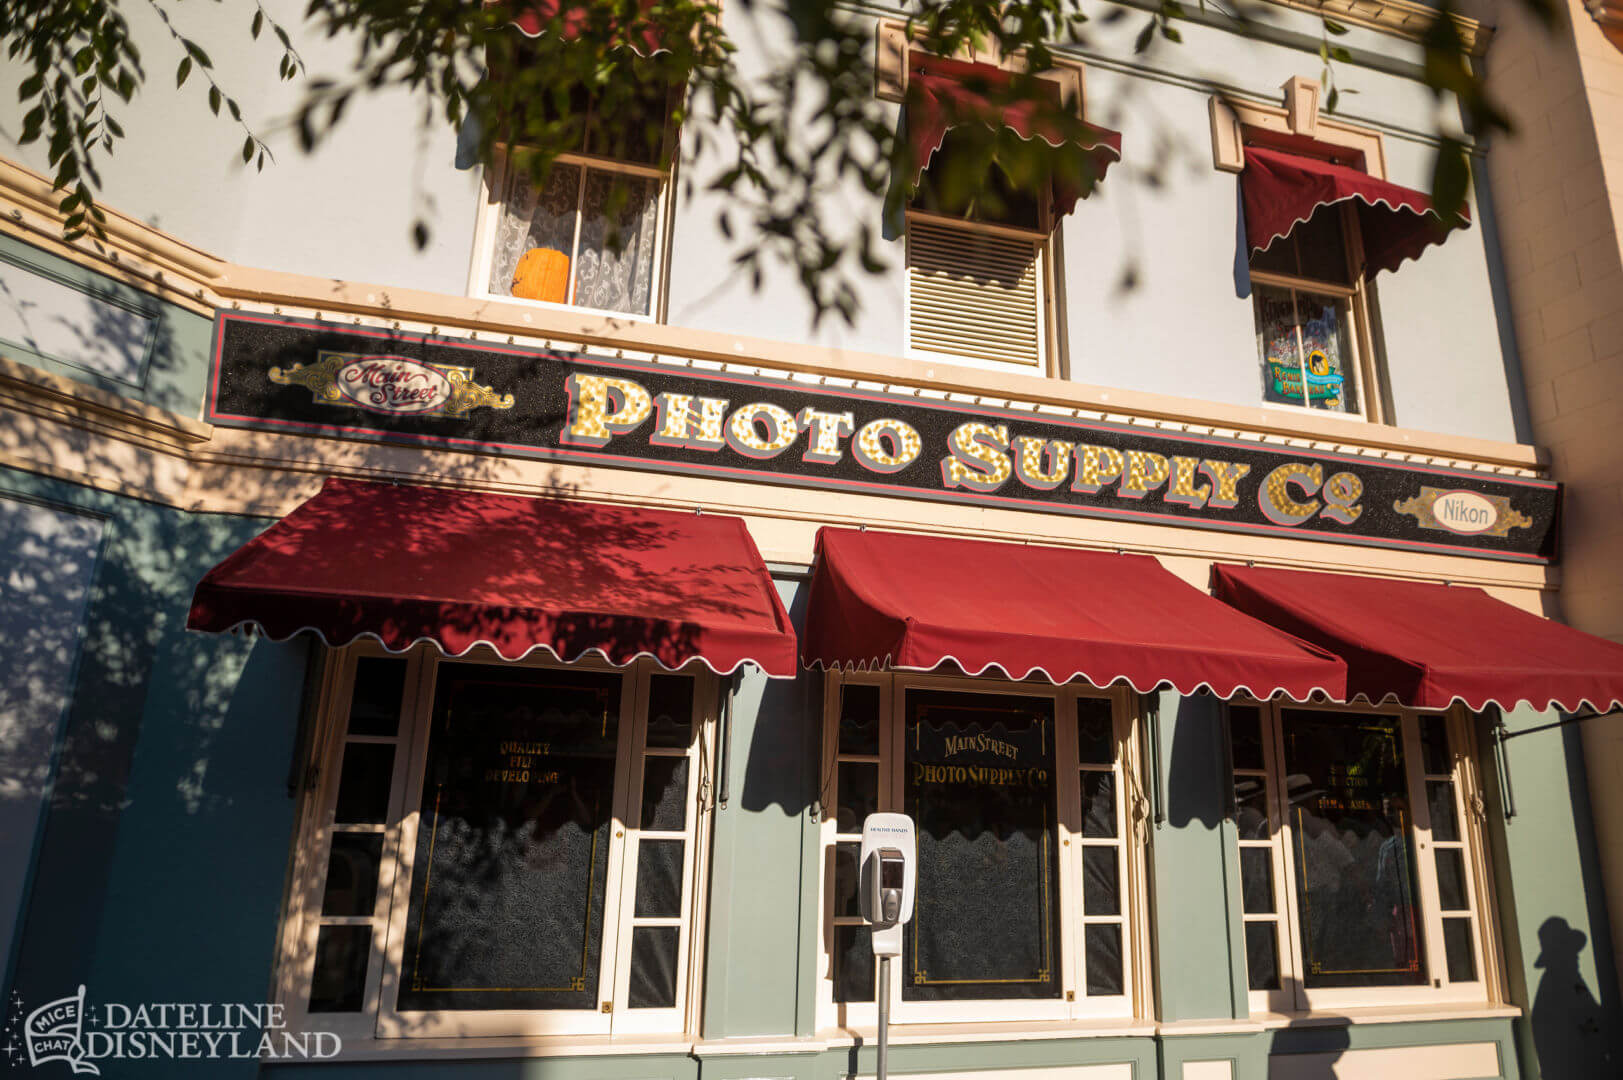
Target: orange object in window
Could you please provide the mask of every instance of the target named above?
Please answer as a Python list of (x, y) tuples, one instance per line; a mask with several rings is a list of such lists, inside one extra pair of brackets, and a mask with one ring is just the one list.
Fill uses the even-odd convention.
[(531, 248), (522, 255), (515, 269), (510, 293), (516, 297), (555, 302), (566, 301), (569, 276), (570, 258), (562, 252), (548, 248)]

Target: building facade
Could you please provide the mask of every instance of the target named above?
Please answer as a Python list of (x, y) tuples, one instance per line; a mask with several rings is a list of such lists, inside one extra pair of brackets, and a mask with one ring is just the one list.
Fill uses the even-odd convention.
[[(1467, 223), (1442, 221), (1424, 198), (1436, 139), (1415, 7), (1346, 12), (1341, 108), (1326, 107), (1317, 6), (1286, 4), (1261, 23), (1191, 11), (1180, 44), (1136, 52), (1131, 18), (1066, 47), (1050, 80), (1064, 123), (989, 110), (1020, 57), (923, 55), (898, 10), (871, 6), (875, 97), (890, 104), (921, 165), (899, 221), (860, 186), (828, 191), (827, 218), (883, 230), (888, 256), (851, 324), (816, 320), (791, 274), (730, 275), (737, 249), (690, 132), (670, 130), (676, 161), (586, 142), (537, 190), (503, 159), (459, 169), (456, 131), (420, 128), (409, 98), (359, 98), (339, 137), (262, 173), (219, 166), (213, 137), (154, 105), (129, 116), (130, 147), (107, 172), (107, 238), (66, 242), (37, 148), (7, 144), (0, 166), (0, 549), (5, 551), (3, 908), (9, 1065), (134, 1076), (830, 1078), (873, 1075), (877, 980), (855, 897), (855, 841), (868, 811), (906, 811), (920, 827), (919, 911), (893, 983), (892, 1071), (931, 1078), (1604, 1077), (1623, 1069), (1613, 941), (1585, 753), (1605, 761), (1606, 720), (1561, 723), (1623, 700), (1623, 648), (1545, 617), (1575, 609), (1566, 591), (1610, 530), (1571, 498), (1589, 462), (1552, 435), (1525, 307), (1552, 285), (1522, 264), (1501, 170), (1522, 168), (1514, 142), (1488, 148)], [(954, 206), (947, 174), (988, 135), (1060, 144), (1053, 174), (1002, 189), (995, 207)], [(249, 1026), (277, 1036), (263, 1051), (176, 1061), (162, 1003), (267, 1006)], [(728, 4), (725, 25), (766, 54), (794, 41), (782, 12)], [(224, 13), (200, 12), (207, 46), (251, 83), (261, 69)], [(347, 42), (299, 42), (312, 72), (350, 62)], [(256, 121), (283, 107), (269, 72), (242, 100)], [(425, 201), (436, 211), (431, 243), (416, 251), (407, 225)], [(1465, 20), (1458, 32), (1492, 63), (1490, 33)]]

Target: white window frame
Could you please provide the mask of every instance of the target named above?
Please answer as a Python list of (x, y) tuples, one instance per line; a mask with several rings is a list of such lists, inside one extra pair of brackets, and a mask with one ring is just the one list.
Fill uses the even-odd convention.
[[(668, 247), (672, 230), (673, 201), (671, 197), (677, 164), (673, 155), (669, 169), (582, 153), (558, 153), (554, 164), (580, 167), (567, 296), (565, 302), (543, 301), (494, 292), (489, 285), (497, 236), (505, 205), (502, 196), (509, 182), (516, 150), (502, 145), (494, 149), (492, 163), (484, 170), (468, 284), (469, 297), (552, 310), (592, 314), (649, 323), (662, 323), (666, 316)], [(648, 313), (637, 313), (581, 306), (573, 303), (588, 170), (618, 174), (630, 178), (658, 180), (659, 185)], [(673, 136), (667, 128), (666, 153), (670, 151)]]
[[(697, 664), (674, 674), (694, 679), (693, 736), (687, 749), (645, 747), (650, 677), (666, 671), (646, 659), (621, 669), (601, 662), (558, 663), (541, 657), (508, 663), (484, 648), (454, 660), (422, 646), (408, 652), (400, 726), (395, 737), (347, 735), (356, 661), (366, 657), (400, 656), (366, 643), (330, 652), (320, 693), (319, 718), (310, 758), (318, 779), (307, 796), (296, 837), (287, 907), (281, 930), (276, 990), (290, 1029), (336, 1032), (346, 1045), (369, 1042), (409, 1050), (416, 1038), (474, 1038), (559, 1035), (617, 1036), (697, 1031), (706, 907), (711, 768), (718, 694), (717, 677)], [(438, 673), (453, 664), (601, 672), (621, 676), (620, 720), (596, 1008), (591, 1009), (398, 1012), (393, 1008), (399, 986), (421, 798)], [(681, 837), (685, 841), (682, 910), (679, 918), (640, 918), (633, 914), (644, 762), (650, 756), (688, 756), (689, 763), (684, 833), (648, 832), (648, 839)], [(354, 1013), (310, 1012), (307, 1007), (320, 925), (369, 923), (373, 930), (362, 1008)], [(335, 832), (381, 832), (385, 838), (374, 911), (370, 917), (339, 918), (320, 915), (332, 837)], [(379, 826), (333, 825), (345, 742), (392, 743), (396, 748), (386, 824)], [(680, 926), (675, 1007), (628, 1009), (632, 929), (644, 925)]]
[[(905, 356), (915, 359), (945, 362), (988, 370), (1025, 372), (1051, 376), (1057, 375), (1058, 346), (1054, 328), (1055, 284), (1053, 270), (1055, 246), (1058, 242), (1057, 230), (1028, 230), (909, 208), (905, 215), (908, 227), (904, 241), (909, 247), (904, 256), (903, 344)], [(912, 345), (914, 302), (912, 272), (912, 224), (916, 220), (970, 234), (979, 234), (1030, 242), (1034, 248), (1034, 271), (1037, 294), (1035, 335), (1039, 354), (1033, 364), (1006, 361), (917, 348)], [(1045, 225), (1052, 224), (1049, 193), (1039, 193), (1040, 218)]]
[[(1251, 1013), (1294, 1014), (1372, 1007), (1491, 1003), (1503, 999), (1502, 971), (1488, 854), (1481, 819), (1477, 748), (1470, 717), (1457, 706), (1442, 712), (1425, 712), (1393, 706), (1297, 704), (1277, 701), (1266, 703), (1235, 701), (1259, 709), (1265, 770), (1237, 769), (1234, 775), (1264, 778), (1269, 834), (1265, 841), (1240, 841), (1240, 847), (1267, 847), (1272, 853), (1275, 914), (1240, 915), (1246, 923), (1275, 920), (1279, 990), (1248, 990)], [(1287, 710), (1401, 718), (1408, 795), (1413, 812), (1409, 839), (1414, 849), (1427, 983), (1408, 986), (1309, 989), (1306, 985), (1290, 821), (1281, 779), (1287, 775), (1282, 712)], [(1448, 980), (1434, 853), (1437, 846), (1461, 850), (1464, 860), (1464, 877), (1473, 925), (1474, 981), (1454, 983)], [(1456, 843), (1432, 841), (1427, 780), (1452, 780), (1460, 838)], [(1444, 721), (1452, 767), (1450, 774), (1426, 774), (1419, 726), (1422, 715)]]
[[(859, 834), (838, 833), (838, 761), (871, 761), (879, 769), (879, 809), (903, 811), (906, 691), (923, 690), (1034, 697), (1053, 701), (1056, 720), (1054, 749), (1060, 901), (1061, 996), (1057, 999), (903, 1002), (904, 973), (898, 961), (891, 974), (891, 1019), (900, 1024), (1031, 1021), (1093, 1022), (1129, 1020), (1149, 1014), (1148, 908), (1145, 845), (1135, 827), (1133, 809), (1140, 791), (1143, 763), (1136, 696), (1126, 689), (1098, 690), (1090, 686), (1037, 684), (982, 677), (954, 677), (896, 673), (830, 672), (825, 676), (819, 822), (821, 946), (817, 985), (817, 1028), (871, 1030), (877, 1025), (877, 1003), (834, 1001), (835, 926), (860, 924), (860, 919), (835, 916), (834, 862), (837, 844), (861, 839)], [(1101, 698), (1111, 702), (1115, 745), (1116, 840), (1119, 873), (1121, 916), (1080, 916), (1083, 848), (1096, 842), (1082, 837), (1080, 773), (1089, 767), (1077, 763), (1076, 703), (1079, 697)], [(880, 696), (880, 755), (844, 755), (838, 749), (841, 690), (844, 685), (877, 685)], [(1087, 996), (1082, 927), (1091, 922), (1121, 923), (1123, 994), (1093, 998)]]
[[(1359, 407), (1354, 411), (1335, 410), (1263, 400), (1265, 408), (1352, 421), (1383, 422), (1382, 395), (1372, 325), (1370, 287), (1361, 269), (1364, 265), (1361, 232), (1356, 212), (1349, 203), (1337, 208), (1350, 285), (1322, 281), (1306, 277), (1250, 268), (1251, 253), (1247, 251), (1253, 313), (1258, 302), (1255, 286), (1289, 290), (1292, 294), (1307, 293), (1333, 297), (1347, 304), (1347, 331), (1345, 345), (1352, 355), (1343, 359), (1343, 370), (1353, 379)], [(1297, 331), (1299, 359), (1305, 369), (1305, 350), (1301, 340), (1300, 313), (1298, 309)], [(1266, 366), (1260, 351), (1257, 360), (1260, 370)], [(1291, 239), (1287, 237), (1275, 241), (1276, 245)]]

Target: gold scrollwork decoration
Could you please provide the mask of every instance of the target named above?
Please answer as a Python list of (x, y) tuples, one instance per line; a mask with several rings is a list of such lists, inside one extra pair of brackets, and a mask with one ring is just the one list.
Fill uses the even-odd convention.
[(472, 381), (473, 368), (445, 365), (438, 367), (445, 375), (452, 387), (452, 395), (443, 408), (444, 414), (453, 417), (461, 417), (474, 408), (485, 407), (504, 410), (513, 408), (515, 399), (513, 395), (496, 393), (492, 388), (480, 385)]
[(343, 400), (336, 381), (337, 370), (346, 362), (346, 354), (323, 353), (318, 361), (312, 364), (295, 363), (289, 368), (273, 367), (268, 370), (269, 381), (277, 384), (301, 386), (309, 390), (319, 402), (336, 404)]

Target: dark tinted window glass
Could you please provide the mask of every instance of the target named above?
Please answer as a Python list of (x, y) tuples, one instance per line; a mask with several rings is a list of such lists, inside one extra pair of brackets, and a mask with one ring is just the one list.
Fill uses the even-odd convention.
[(1116, 836), (1116, 808), (1114, 787), (1115, 779), (1113, 772), (1082, 771), (1081, 783), (1083, 818), (1083, 835), (1092, 838), (1112, 838)]
[(835, 944), (833, 964), (834, 1000), (838, 1002), (873, 1002), (875, 997), (874, 958), (872, 951), (870, 928), (865, 925), (846, 925), (834, 927)]
[(1248, 987), (1252, 990), (1273, 990), (1279, 988), (1275, 923), (1262, 921), (1245, 922), (1245, 934), (1248, 976)]
[(1470, 918), (1445, 918), (1442, 922), (1449, 981), (1454, 982), (1470, 982), (1477, 981)]
[(676, 917), (680, 915), (683, 889), (682, 872), (685, 844), (680, 840), (641, 839), (638, 845), (638, 863), (635, 905), (635, 914), (639, 917)]
[(1305, 983), (1309, 988), (1423, 984), (1427, 981), (1413, 853), (1401, 724), (1399, 718), (1286, 710), (1285, 741), (1293, 857), (1299, 868), (1296, 883)]
[(685, 826), (688, 761), (686, 757), (649, 756), (645, 760), (644, 791), (640, 826), (646, 830), (681, 831)]
[(1255, 706), (1230, 706), (1228, 710), (1233, 763), (1235, 769), (1260, 770), (1265, 768), (1262, 740), (1260, 710)]
[(1114, 763), (1115, 749), (1111, 702), (1107, 699), (1093, 698), (1080, 698), (1077, 702), (1079, 760), (1081, 764), (1110, 765)]
[(381, 824), (386, 823), (395, 751), (394, 745), (349, 742), (344, 749), (334, 820), (340, 824)]
[(1122, 939), (1120, 924), (1089, 924), (1085, 926), (1086, 970), (1086, 989), (1088, 996), (1109, 996), (1123, 994)]
[(1427, 787), (1431, 818), (1432, 839), (1443, 842), (1452, 842), (1460, 839), (1455, 807), (1454, 787), (1451, 781), (1427, 781)]
[(845, 762), (839, 764), (837, 781), (839, 806), (837, 824), (838, 831), (842, 833), (860, 833), (863, 827), (864, 818), (878, 809), (878, 764), (863, 762)]
[(1091, 916), (1112, 915), (1120, 914), (1120, 898), (1118, 852), (1114, 846), (1084, 846), (1083, 851), (1083, 873), (1084, 913)]
[(838, 916), (857, 916), (861, 915), (859, 890), (860, 880), (860, 843), (840, 843), (834, 848), (834, 913)]
[(880, 688), (874, 685), (848, 684), (842, 687), (839, 740), (839, 752), (845, 754), (875, 755), (879, 753), (879, 730)]
[(383, 839), (381, 833), (338, 833), (333, 835), (327, 875), (324, 886), (322, 914), (332, 916), (370, 916), (374, 912)]
[(371, 927), (356, 925), (323, 925), (318, 930), (315, 960), (308, 1012), (356, 1012), (362, 1008), (370, 949)]
[(646, 740), (647, 747), (686, 749), (691, 740), (691, 725), (693, 706), (694, 680), (687, 676), (662, 674), (653, 674), (650, 679), (648, 718)]
[(1058, 997), (1062, 995), (1053, 743), (1055, 720), (1051, 698), (908, 690), (906, 700), (904, 809), (917, 824), (919, 869), (915, 918), (904, 938), (902, 993), (905, 1000), (954, 1000)]
[(1452, 848), (1435, 848), (1439, 901), (1440, 907), (1446, 911), (1469, 909), (1468, 896), (1462, 851)]
[(348, 727), (351, 735), (392, 736), (397, 733), (404, 688), (407, 660), (398, 658), (362, 657), (356, 664)]
[(399, 1010), (594, 1009), (598, 1006), (607, 865), (613, 819), (621, 683), (619, 675), (461, 664), (442, 664), (428, 750), (405, 935), (413, 946), (404, 954), (398, 1003)]
[(1241, 839), (1265, 840), (1270, 836), (1266, 800), (1265, 780), (1259, 776), (1238, 776), (1235, 783), (1236, 821)]
[(631, 965), (628, 994), (630, 1008), (674, 1008), (676, 999), (679, 928), (672, 926), (638, 927), (633, 930)]
[(1266, 848), (1242, 847), (1240, 852), (1243, 910), (1249, 914), (1273, 913), (1275, 909), (1271, 850)]
[(1446, 723), (1444, 718), (1434, 715), (1423, 715), (1418, 719), (1424, 768), (1428, 774), (1451, 774), (1452, 765), (1448, 742)]

